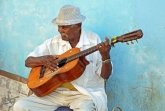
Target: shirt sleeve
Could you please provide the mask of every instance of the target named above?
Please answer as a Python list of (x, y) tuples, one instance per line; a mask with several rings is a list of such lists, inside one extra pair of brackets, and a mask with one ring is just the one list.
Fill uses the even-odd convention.
[[(95, 73), (99, 75), (100, 77), (101, 73), (102, 63), (101, 56), (98, 50), (95, 54), (96, 62), (96, 69)], [(99, 36), (97, 35), (96, 34), (97, 38), (97, 44), (101, 43), (101, 40)]]
[(50, 41), (51, 40), (46, 40), (46, 41), (34, 49), (28, 56), (28, 57), (31, 56), (36, 57), (45, 55), (49, 55), (50, 53), (49, 52), (48, 45)]

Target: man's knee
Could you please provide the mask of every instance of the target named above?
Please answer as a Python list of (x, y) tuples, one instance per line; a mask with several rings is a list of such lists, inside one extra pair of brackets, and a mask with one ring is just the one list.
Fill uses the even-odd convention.
[(94, 101), (85, 101), (83, 102), (77, 102), (77, 104), (73, 103), (75, 104), (70, 104), (70, 106), (73, 110), (74, 108), (74, 111), (78, 111), (76, 110), (81, 111), (95, 111), (95, 106), (93, 102)]

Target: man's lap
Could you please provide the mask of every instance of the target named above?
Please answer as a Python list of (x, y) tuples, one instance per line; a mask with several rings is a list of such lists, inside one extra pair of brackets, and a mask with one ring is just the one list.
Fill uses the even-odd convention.
[[(84, 111), (90, 111), (90, 109), (94, 108), (94, 106), (93, 102), (88, 96), (80, 94), (81, 93), (76, 93), (76, 92), (69, 94), (69, 92), (66, 93), (66, 95), (64, 95), (65, 93), (63, 92), (62, 94), (58, 92), (53, 92), (53, 93), (47, 96), (42, 97), (38, 97), (34, 95), (34, 94), (21, 100), (17, 101), (15, 105), (14, 106), (14, 111), (23, 111), (29, 109), (32, 111), (48, 111), (49, 108), (49, 111), (72, 111), (71, 109), (75, 109), (73, 110), (75, 111), (79, 109), (84, 109)], [(70, 110), (69, 107), (71, 108)]]

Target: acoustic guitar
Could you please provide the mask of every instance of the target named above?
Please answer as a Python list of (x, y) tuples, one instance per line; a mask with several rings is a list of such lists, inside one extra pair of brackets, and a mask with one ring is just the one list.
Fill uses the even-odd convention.
[[(79, 48), (73, 48), (60, 55), (58, 55), (57, 64), (59, 68), (53, 72), (44, 66), (45, 65), (33, 68), (32, 69), (29, 75), (27, 84), (30, 89), (38, 96), (44, 96), (50, 93), (54, 90), (59, 87), (64, 83), (66, 82), (70, 82), (80, 77), (83, 73), (86, 67), (89, 63), (84, 57), (98, 50), (98, 45), (100, 44), (98, 44), (94, 46), (82, 51), (81, 52)], [(114, 37), (110, 40), (109, 41), (109, 45), (110, 43), (113, 47), (116, 43), (122, 42), (120, 43), (131, 41), (136, 40), (142, 38), (143, 35), (142, 30), (139, 29), (125, 34), (123, 35)], [(101, 42), (104, 43), (106, 42)]]

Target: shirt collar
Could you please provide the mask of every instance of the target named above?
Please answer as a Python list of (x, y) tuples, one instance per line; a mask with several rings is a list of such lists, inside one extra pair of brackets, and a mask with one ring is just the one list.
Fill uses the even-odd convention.
[[(76, 47), (81, 48), (85, 45), (89, 45), (90, 43), (89, 39), (88, 39), (87, 35), (83, 29), (81, 32), (80, 39), (77, 45), (76, 46)], [(61, 39), (61, 41), (60, 41), (62, 46), (67, 46), (65, 45), (69, 46), (67, 45), (71, 46), (70, 45), (68, 41), (65, 41)]]
[(80, 48), (84, 46), (85, 45), (89, 45), (90, 43), (89, 39), (88, 39), (87, 35), (83, 29), (81, 32), (81, 34), (80, 39), (78, 45), (77, 43), (76, 47)]

